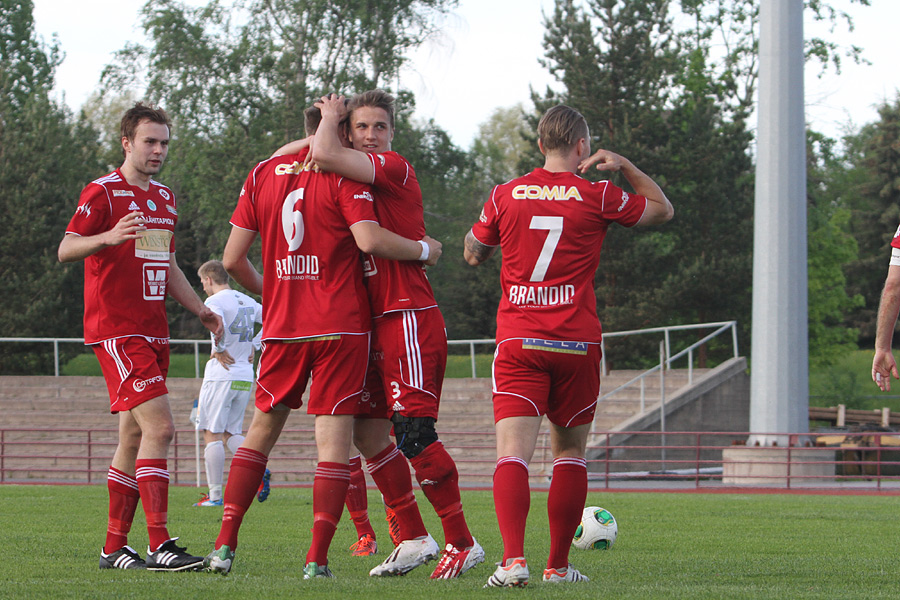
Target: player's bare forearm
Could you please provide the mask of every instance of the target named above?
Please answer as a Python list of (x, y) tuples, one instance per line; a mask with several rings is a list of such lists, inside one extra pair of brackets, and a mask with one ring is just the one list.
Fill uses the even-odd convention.
[(621, 172), (637, 194), (646, 197), (648, 201), (647, 209), (638, 224), (643, 225), (655, 225), (667, 222), (674, 216), (674, 208), (659, 185), (650, 177), (638, 168), (630, 161), (624, 157), (613, 152), (604, 149), (600, 149), (578, 165), (578, 172), (585, 173), (591, 166), (596, 165), (596, 169), (603, 171)]
[(875, 354), (873, 358), (872, 379), (882, 391), (890, 391), (890, 376), (900, 380), (900, 375), (892, 351), (892, 340), (895, 326), (900, 310), (900, 266), (891, 265), (889, 269), (879, 305), (875, 346)]
[(477, 240), (471, 230), (466, 235), (464, 246), (464, 257), (467, 263), (472, 266), (477, 266), (490, 258), (496, 250), (496, 246), (492, 246), (486, 245)]
[(295, 140), (284, 145), (274, 152), (271, 156), (272, 157), (297, 154), (304, 149), (310, 146), (312, 140), (312, 136), (298, 140)]
[(875, 345), (875, 350), (891, 351), (894, 330), (900, 311), (900, 267), (891, 265), (886, 279), (879, 304)]
[(65, 235), (58, 248), (58, 261), (63, 262), (72, 262), (82, 260), (104, 248), (121, 244), (129, 240), (137, 239), (146, 228), (142, 214), (137, 210), (121, 218), (111, 230), (91, 236), (81, 236), (69, 233)]

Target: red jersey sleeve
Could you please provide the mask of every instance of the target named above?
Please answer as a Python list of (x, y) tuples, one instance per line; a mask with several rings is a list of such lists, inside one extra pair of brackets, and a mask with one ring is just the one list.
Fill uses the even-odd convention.
[(478, 221), (472, 226), (472, 232), (475, 238), (484, 245), (493, 246), (500, 246), (500, 233), (498, 223), (498, 209), (496, 201), (498, 186), (493, 189), (490, 197), (483, 207)]
[(82, 236), (91, 236), (107, 231), (112, 227), (109, 223), (111, 208), (107, 190), (102, 186), (92, 182), (84, 188), (81, 194), (77, 208), (66, 229), (66, 233), (72, 233)]
[(230, 221), (232, 225), (245, 230), (259, 232), (259, 226), (254, 204), (255, 188), (256, 176), (259, 169), (259, 165), (249, 174), (241, 190), (237, 205)]
[(644, 196), (629, 193), (608, 181), (603, 194), (602, 212), (601, 217), (626, 227), (631, 227), (637, 224), (646, 209), (647, 200)]
[(900, 227), (899, 225), (897, 230), (896, 230), (890, 245), (891, 245), (892, 248), (896, 248), (900, 249)]
[(350, 180), (342, 177), (338, 185), (338, 204), (346, 222), (349, 226), (365, 221), (378, 222), (374, 209), (374, 198), (370, 186)]

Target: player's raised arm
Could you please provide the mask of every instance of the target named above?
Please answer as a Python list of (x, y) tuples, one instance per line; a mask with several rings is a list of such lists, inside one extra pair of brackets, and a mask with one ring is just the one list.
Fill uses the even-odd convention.
[(374, 180), (374, 166), (370, 157), (364, 152), (343, 146), (340, 139), (339, 130), (340, 122), (348, 114), (344, 97), (332, 94), (323, 98), (314, 105), (321, 110), (322, 119), (316, 132), (315, 141), (312, 152), (312, 159), (321, 169), (338, 174), (358, 182), (371, 184)]
[(600, 149), (578, 165), (578, 172), (585, 173), (591, 166), (596, 164), (596, 170), (606, 171), (621, 172), (631, 185), (636, 193), (648, 199), (647, 209), (637, 225), (655, 225), (667, 222), (674, 216), (674, 208), (658, 184), (626, 158), (605, 149)]
[(272, 154), (270, 158), (273, 158), (278, 156), (298, 154), (300, 152), (304, 149), (312, 145), (313, 135), (305, 138), (289, 142), (278, 149)]

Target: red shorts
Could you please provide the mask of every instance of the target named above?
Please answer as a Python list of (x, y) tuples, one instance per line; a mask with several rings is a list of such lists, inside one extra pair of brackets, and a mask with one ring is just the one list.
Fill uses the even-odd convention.
[(268, 341), (263, 343), (260, 357), (256, 396), (256, 407), (267, 413), (279, 404), (296, 410), (303, 405), (302, 395), (311, 378), (307, 409), (307, 413), (315, 415), (350, 415), (359, 413), (369, 348), (369, 334), (355, 335), (337, 335), (286, 341)]
[(447, 358), (447, 339), (445, 325), (441, 311), (437, 307), (418, 311), (410, 310), (394, 312), (373, 320), (373, 346), (366, 382), (366, 391), (362, 405), (364, 416), (370, 418), (389, 418), (396, 411), (407, 417), (431, 417), (437, 420), (440, 399)]
[(90, 345), (97, 357), (108, 388), (112, 413), (127, 411), (147, 401), (167, 394), (166, 380), (169, 364), (169, 339), (149, 338), (138, 336), (128, 337), (116, 338)]
[(495, 422), (505, 418), (519, 416), (539, 416), (546, 414), (551, 422), (561, 427), (571, 427), (592, 422), (595, 411), (600, 384), (600, 345), (595, 343), (571, 342), (515, 338), (505, 340), (498, 344), (493, 363), (493, 401)]

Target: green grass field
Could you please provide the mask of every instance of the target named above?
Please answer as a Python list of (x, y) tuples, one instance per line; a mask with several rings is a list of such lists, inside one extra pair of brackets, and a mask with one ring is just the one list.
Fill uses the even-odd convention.
[[(898, 550), (897, 497), (877, 496), (761, 495), (743, 494), (589, 493), (588, 502), (608, 508), (619, 521), (619, 539), (610, 551), (571, 551), (571, 561), (592, 580), (587, 583), (553, 586), (539, 582), (547, 553), (546, 494), (533, 492), (526, 549), (533, 580), (526, 589), (481, 589), (502, 553), (490, 492), (463, 491), (463, 499), (470, 527), (486, 551), (487, 561), (455, 581), (430, 581), (431, 564), (398, 578), (369, 578), (366, 572), (386, 555), (390, 544), (376, 492), (370, 492), (371, 515), (382, 549), (377, 557), (355, 558), (346, 550), (356, 536), (345, 514), (332, 546), (329, 563), (338, 579), (303, 581), (301, 570), (311, 534), (311, 489), (275, 487), (268, 502), (254, 505), (244, 521), (235, 567), (231, 574), (100, 571), (97, 566), (105, 529), (107, 495), (105, 486), (0, 486), (0, 527), (4, 540), (3, 564), (0, 568), (0, 598), (111, 598), (226, 599), (313, 598), (320, 600), (381, 597), (408, 600), (443, 598), (631, 598), (700, 599), (897, 598), (900, 593), (900, 560)], [(213, 546), (222, 510), (190, 507), (199, 494), (194, 487), (171, 488), (169, 511), (170, 531), (195, 554), (206, 554)], [(147, 541), (140, 508), (129, 541), (144, 556)], [(440, 525), (423, 496), (418, 496), (428, 528), (441, 544)]]

